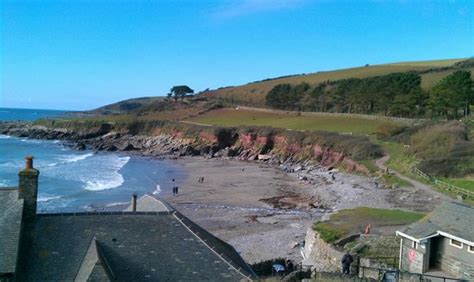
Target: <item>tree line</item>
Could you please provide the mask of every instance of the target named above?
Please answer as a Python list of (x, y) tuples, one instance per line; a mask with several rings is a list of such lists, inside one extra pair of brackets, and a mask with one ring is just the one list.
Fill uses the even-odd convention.
[(459, 70), (449, 75), (443, 79), (428, 92), (421, 90), (421, 78), (419, 74), (413, 72), (397, 73), (360, 79), (356, 78), (328, 81), (314, 85), (303, 82), (297, 85), (285, 84), (279, 84), (275, 86), (267, 93), (265, 101), (266, 105), (272, 108), (286, 110), (349, 113), (378, 114), (403, 117), (421, 117), (428, 116), (432, 117), (455, 118), (471, 114), (469, 108), (474, 102), (473, 82), (469, 71)]

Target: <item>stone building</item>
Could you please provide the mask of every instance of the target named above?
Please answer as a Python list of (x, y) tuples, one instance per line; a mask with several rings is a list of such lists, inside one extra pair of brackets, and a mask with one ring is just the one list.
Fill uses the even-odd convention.
[(421, 220), (410, 225), (403, 230), (397, 231), (397, 235), (401, 237), (400, 250), (400, 270), (415, 273), (433, 273), (441, 275), (445, 274), (454, 278), (470, 280), (474, 280), (474, 208), (459, 203), (451, 202), (445, 202), (440, 206)]
[(26, 166), (19, 174), (19, 186), (14, 188), (0, 188), (0, 281), (143, 281), (178, 281), (182, 280), (203, 281), (240, 281), (252, 280), (256, 278), (255, 274), (232, 246), (213, 236), (164, 202), (150, 196), (139, 198), (133, 197), (132, 205), (127, 211), (117, 212), (36, 214), (39, 171), (33, 168), (31, 157), (26, 157)]

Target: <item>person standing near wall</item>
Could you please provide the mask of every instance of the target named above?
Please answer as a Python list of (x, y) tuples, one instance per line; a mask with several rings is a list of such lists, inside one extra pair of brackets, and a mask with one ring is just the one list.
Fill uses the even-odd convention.
[(341, 261), (342, 265), (342, 273), (345, 274), (350, 274), (350, 266), (353, 261), (353, 259), (350, 253), (348, 252), (342, 257)]

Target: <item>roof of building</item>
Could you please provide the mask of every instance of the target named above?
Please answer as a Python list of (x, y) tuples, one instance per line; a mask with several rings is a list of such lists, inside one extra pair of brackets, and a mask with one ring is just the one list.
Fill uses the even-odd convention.
[(88, 280), (124, 280), (128, 281), (147, 280), (212, 280), (216, 281), (229, 280), (254, 279), (255, 275), (233, 247), (213, 236), (179, 213), (175, 212), (108, 212), (104, 213), (48, 214), (38, 215), (31, 234), (34, 244), (29, 248), (22, 251), (20, 269), (18, 273), (20, 280), (44, 281), (51, 280), (73, 280), (77, 277), (88, 277)]
[[(136, 207), (137, 211), (141, 211), (146, 212), (150, 211), (159, 212), (169, 212), (174, 210), (174, 208), (164, 201), (147, 194), (146, 194), (141, 197), (137, 199), (137, 205)], [(128, 211), (132, 211), (132, 207), (130, 206), (125, 210)]]
[(472, 220), (474, 217), (474, 208), (460, 203), (450, 202), (443, 202), (439, 207), (419, 221), (415, 222), (399, 232), (418, 240), (438, 235), (441, 233), (450, 235), (464, 240), (474, 244), (474, 228)]
[(0, 188), (0, 228), (1, 232), (0, 237), (0, 274), (5, 273), (14, 273), (16, 266), (18, 249), (19, 245), (21, 224), (23, 207), (23, 200), (18, 198), (18, 189)]

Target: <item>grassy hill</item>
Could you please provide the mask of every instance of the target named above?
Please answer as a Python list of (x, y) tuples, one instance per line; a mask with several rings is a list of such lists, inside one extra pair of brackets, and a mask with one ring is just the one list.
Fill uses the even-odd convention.
[(163, 97), (141, 97), (139, 98), (133, 98), (121, 101), (100, 107), (87, 112), (87, 113), (92, 114), (102, 114), (106, 115), (115, 114), (123, 114), (128, 113), (149, 105), (163, 100)]
[(467, 66), (457, 66), (463, 61), (468, 59), (450, 59), (448, 60), (425, 61), (413, 62), (405, 62), (368, 66), (357, 67), (339, 70), (319, 72), (307, 74), (290, 76), (254, 82), (240, 86), (220, 88), (215, 90), (208, 91), (202, 94), (209, 97), (224, 98), (229, 101), (232, 101), (238, 104), (260, 106), (264, 105), (266, 94), (275, 86), (282, 83), (297, 84), (304, 82), (315, 84), (330, 80), (337, 80), (351, 78), (363, 78), (390, 74), (391, 73), (415, 71), (421, 74), (422, 80), (421, 85), (424, 90), (428, 90), (436, 84), (441, 79), (460, 67), (464, 69), (470, 70), (474, 78), (474, 67), (472, 64)]

